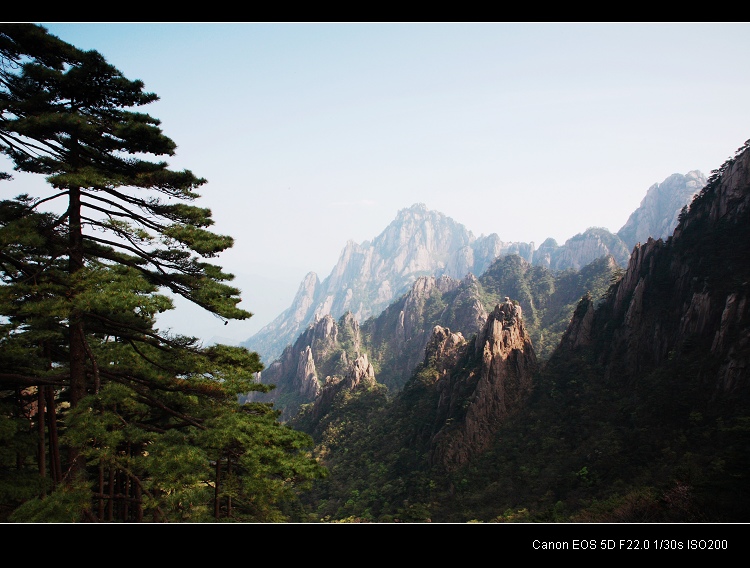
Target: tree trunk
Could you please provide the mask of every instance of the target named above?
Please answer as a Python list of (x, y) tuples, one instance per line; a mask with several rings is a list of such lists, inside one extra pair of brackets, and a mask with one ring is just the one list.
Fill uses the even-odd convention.
[[(38, 467), (39, 475), (43, 480), (46, 476), (46, 459), (45, 420), (45, 390), (49, 387), (39, 386), (37, 392), (37, 427), (38, 449)], [(46, 495), (46, 489), (43, 485), (42, 496)]]
[[(86, 376), (86, 362), (85, 334), (83, 324), (83, 313), (73, 305), (70, 312), (69, 329), (70, 355), (70, 401), (71, 407), (75, 407), (86, 394), (87, 381)], [(81, 218), (81, 188), (71, 188), (68, 193), (70, 198), (68, 214), (69, 222), (69, 271), (74, 289), (71, 292), (71, 300), (75, 301), (75, 274), (83, 268), (84, 264), (82, 229)], [(80, 457), (78, 448), (68, 448), (71, 472), (73, 474), (84, 471), (85, 463)]]
[[(227, 518), (231, 518), (232, 512), (232, 498), (230, 493), (227, 497)], [(231, 453), (228, 454), (227, 461), (227, 475), (231, 475), (232, 470)]]
[(214, 505), (214, 515), (216, 520), (219, 520), (220, 514), (220, 493), (221, 471), (221, 460), (220, 455), (216, 462), (215, 486)]
[(114, 468), (110, 467), (108, 469), (108, 495), (107, 510), (107, 514), (106, 521), (112, 522), (114, 518), (114, 510), (115, 488), (116, 479), (115, 475)]
[(54, 392), (52, 385), (44, 387), (46, 399), (47, 420), (49, 435), (49, 444), (50, 472), (53, 483), (53, 487), (57, 486), (62, 480), (62, 468), (59, 445)]
[(99, 467), (98, 490), (98, 520), (103, 522), (104, 518), (104, 513), (105, 509), (104, 500), (104, 464), (100, 461)]

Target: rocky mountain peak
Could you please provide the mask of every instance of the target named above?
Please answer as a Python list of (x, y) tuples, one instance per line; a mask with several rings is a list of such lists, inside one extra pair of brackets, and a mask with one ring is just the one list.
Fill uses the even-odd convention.
[(547, 239), (535, 254), (533, 260), (533, 264), (547, 267), (553, 270), (564, 270), (570, 268), (578, 270), (597, 259), (606, 256), (611, 256), (621, 265), (627, 263), (630, 251), (621, 238), (609, 232), (606, 228), (596, 227), (590, 227), (585, 231), (574, 236), (567, 240), (564, 245), (558, 246), (553, 239)]
[(657, 239), (665, 239), (671, 236), (678, 222), (678, 218), (682, 207), (689, 203), (692, 199), (707, 183), (706, 176), (696, 169), (684, 175), (675, 173), (667, 178), (661, 183), (656, 183), (649, 188), (639, 207), (630, 216), (625, 224), (617, 233), (630, 250), (639, 242), (644, 242), (650, 237)]
[[(529, 337), (525, 330), (521, 307), (507, 298), (493, 309), (481, 332), (475, 337), (472, 357), (467, 350), (468, 344), (445, 328), (435, 327), (430, 345), (440, 375), (436, 387), (440, 393), (435, 431), (431, 444), (430, 461), (449, 470), (455, 469), (488, 447), (501, 424), (512, 414), (519, 410), (531, 391), (533, 375), (538, 371), (538, 363)], [(477, 362), (468, 372), (454, 362), (466, 356)]]
[(610, 233), (607, 229), (592, 227), (559, 245), (554, 239), (547, 239), (537, 251), (533, 243), (502, 241), (495, 233), (477, 238), (466, 227), (441, 213), (429, 210), (423, 202), (398, 211), (396, 217), (379, 236), (359, 244), (351, 240), (347, 241), (333, 270), (321, 283), (313, 271), (306, 276), (289, 308), (241, 345), (259, 353), (266, 364), (279, 356), (311, 322), (328, 314), (336, 319), (348, 311), (360, 322), (375, 316), (408, 291), (419, 276), (447, 276), (461, 281), (468, 273), (480, 277), (497, 258), (515, 254), (532, 265), (561, 271), (571, 268), (578, 270), (600, 257), (611, 255), (620, 266), (626, 265), (635, 240), (645, 241), (644, 235), (662, 234), (674, 226), (681, 210), (706, 180), (699, 171), (693, 171), (683, 176), (675, 174), (660, 184), (655, 184), (618, 235)]
[(425, 361), (430, 362), (434, 365), (440, 376), (445, 375), (448, 369), (452, 369), (456, 364), (462, 352), (460, 348), (466, 344), (466, 340), (460, 332), (454, 333), (448, 328), (437, 325), (432, 329), (432, 334), (425, 349)]
[(299, 391), (304, 397), (311, 398), (315, 398), (320, 391), (320, 385), (318, 381), (312, 350), (310, 346), (306, 346), (304, 350), (300, 353), (296, 376), (296, 385)]
[[(606, 363), (608, 374), (623, 379), (641, 376), (672, 360), (681, 352), (692, 354), (698, 349), (720, 363), (714, 387), (718, 396), (736, 388), (745, 380), (749, 363), (747, 331), (750, 327), (748, 262), (750, 247), (747, 229), (750, 224), (750, 151), (746, 146), (736, 157), (726, 162), (704, 185), (680, 217), (673, 233), (667, 240), (650, 238), (634, 247), (627, 268), (618, 281), (612, 285), (605, 301), (593, 308), (589, 299), (582, 300), (571, 321), (563, 347), (573, 349), (590, 346), (595, 348), (601, 361)], [(692, 178), (696, 186), (704, 181), (697, 173)]]
[(312, 420), (318, 420), (328, 413), (336, 397), (343, 391), (354, 391), (358, 389), (374, 387), (377, 383), (373, 367), (366, 354), (362, 354), (351, 363), (347, 372), (344, 376), (327, 376), (323, 385), (315, 398), (310, 414)]
[(368, 383), (371, 374), (374, 381), (374, 372), (366, 356), (362, 360), (360, 325), (351, 313), (347, 312), (337, 321), (329, 314), (315, 318), (293, 344), (287, 346), (282, 353), (268, 368), (261, 372), (259, 378), (263, 383), (275, 385), (275, 389), (267, 393), (251, 393), (245, 397), (244, 402), (254, 401), (275, 403), (281, 400), (285, 401), (281, 417), (284, 421), (292, 417), (302, 404), (312, 402), (321, 394), (326, 381), (344, 379), (352, 384)]
[(509, 297), (505, 297), (505, 301), (501, 304), (497, 304), (493, 311), (489, 315), (486, 324), (477, 338), (475, 347), (478, 354), (489, 346), (494, 350), (500, 346), (513, 345), (520, 349), (524, 349), (524, 342), (531, 342), (525, 335), (525, 329), (522, 323), (522, 310), (521, 306), (511, 301)]
[(441, 275), (457, 251), (474, 243), (475, 237), (464, 226), (439, 212), (429, 210), (424, 204), (416, 204), (401, 211), (379, 236), (360, 244), (348, 241), (330, 275), (321, 284), (314, 273), (308, 274), (298, 292), (291, 307), (242, 345), (260, 353), (265, 362), (278, 357), (285, 346), (293, 342), (297, 334), (315, 320), (329, 314), (336, 318), (349, 311), (359, 322), (380, 313), (385, 307), (407, 291), (417, 278), (424, 275)]

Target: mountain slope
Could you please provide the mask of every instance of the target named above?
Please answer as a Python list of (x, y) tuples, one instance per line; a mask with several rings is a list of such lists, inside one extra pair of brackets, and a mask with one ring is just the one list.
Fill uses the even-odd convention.
[[(681, 217), (672, 237), (665, 241), (651, 239), (635, 248), (625, 274), (609, 292), (609, 300), (595, 309), (583, 301), (563, 342), (564, 346), (594, 346), (609, 375), (617, 374), (622, 377), (635, 377), (681, 357), (694, 358), (697, 351), (705, 365), (700, 374), (707, 390), (716, 399), (730, 396), (734, 402), (748, 394), (747, 373), (749, 358), (750, 305), (748, 299), (750, 276), (750, 151), (743, 147), (714, 174)], [(590, 319), (589, 325), (581, 325), (581, 319)]]
[[(360, 321), (379, 312), (392, 301), (404, 293), (418, 276), (442, 273), (449, 262), (462, 267), (468, 262), (472, 267), (481, 260), (472, 256), (469, 261), (465, 252), (477, 240), (464, 226), (437, 212), (427, 210), (424, 205), (418, 204), (399, 212), (396, 219), (373, 241), (357, 244), (352, 241), (347, 243), (330, 275), (321, 283), (315, 273), (309, 273), (304, 280), (290, 308), (248, 340), (243, 345), (259, 353), (264, 361), (273, 361), (314, 319), (330, 314), (336, 319), (349, 310)], [(452, 258), (458, 251), (464, 251), (461, 262)]]
[[(750, 517), (750, 306), (750, 153), (748, 143), (709, 178), (666, 241), (650, 239), (636, 247), (626, 270), (599, 300), (587, 294), (581, 299), (558, 348), (543, 368), (531, 378), (531, 392), (512, 413), (492, 412), (499, 421), (482, 440), (462, 433), (490, 431), (470, 428), (467, 409), (480, 400), (471, 382), (480, 375), (484, 358), (461, 355), (466, 339), (449, 330), (436, 329), (423, 363), (391, 402), (371, 397), (367, 389), (332, 408), (313, 433), (332, 475), (315, 490), (317, 512), (336, 518), (454, 522), (480, 521), (651, 522), (747, 522)], [(434, 453), (436, 432), (455, 432), (464, 450)], [(515, 354), (530, 353), (533, 347), (524, 345)], [(439, 415), (438, 408), (456, 409)]]

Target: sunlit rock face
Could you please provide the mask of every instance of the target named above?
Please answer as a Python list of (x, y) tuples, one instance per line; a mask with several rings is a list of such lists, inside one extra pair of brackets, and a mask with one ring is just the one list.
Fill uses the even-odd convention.
[(425, 347), (430, 339), (434, 325), (439, 324), (470, 337), (479, 331), (486, 321), (487, 313), (481, 301), (479, 282), (473, 274), (468, 274), (461, 281), (444, 275), (440, 277), (428, 276), (419, 277), (406, 294), (388, 306), (380, 315), (362, 323), (363, 334), (367, 337), (373, 363), (379, 367), (378, 381), (386, 385), (392, 393), (402, 388), (424, 356)]
[(354, 391), (363, 388), (369, 388), (375, 386), (376, 380), (373, 366), (369, 361), (366, 354), (362, 354), (352, 362), (347, 373), (343, 376), (328, 376), (325, 381), (318, 395), (314, 401), (312, 412), (312, 418), (315, 420), (323, 416), (328, 412), (336, 397), (342, 390)]
[[(431, 462), (451, 470), (466, 463), (490, 445), (496, 432), (506, 419), (521, 408), (531, 391), (533, 378), (539, 366), (529, 337), (525, 330), (520, 306), (506, 298), (505, 302), (497, 305), (488, 317), (485, 325), (472, 343), (466, 342), (460, 334), (454, 334), (445, 328), (436, 327), (426, 353), (426, 360), (433, 360), (438, 374), (436, 387), (440, 393), (435, 428), (436, 432), (431, 441)], [(476, 364), (468, 373), (459, 371), (455, 363), (473, 349)]]
[[(357, 364), (361, 349), (360, 327), (358, 322), (351, 313), (346, 313), (337, 321), (329, 314), (314, 320), (298, 337), (294, 344), (287, 346), (278, 358), (259, 374), (258, 381), (268, 385), (274, 385), (274, 389), (268, 393), (251, 393), (240, 398), (242, 402), (272, 402), (282, 411), (281, 418), (286, 420), (292, 417), (302, 404), (313, 402), (321, 393), (323, 385), (330, 376), (346, 377)], [(287, 402), (283, 405), (279, 405), (282, 400)]]

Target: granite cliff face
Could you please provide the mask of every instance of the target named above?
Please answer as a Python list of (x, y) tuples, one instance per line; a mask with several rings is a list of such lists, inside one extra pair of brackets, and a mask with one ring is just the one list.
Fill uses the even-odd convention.
[(512, 242), (501, 241), (498, 235), (494, 233), (488, 236), (481, 236), (470, 244), (455, 251), (449, 258), (443, 271), (437, 274), (459, 279), (469, 274), (477, 276), (483, 273), (496, 258), (507, 255), (517, 255), (529, 262), (533, 261), (535, 254), (534, 243)]
[(406, 294), (386, 308), (378, 317), (367, 320), (362, 325), (365, 346), (378, 368), (378, 381), (385, 385), (393, 392), (400, 390), (418, 364), (423, 360), (425, 347), (430, 339), (433, 326), (438, 323), (460, 332), (469, 337), (478, 332), (488, 316), (481, 302), (478, 279), (469, 273), (462, 281), (445, 276), (424, 276), (417, 279)]
[(375, 239), (358, 244), (350, 240), (344, 248), (335, 267), (326, 279), (321, 282), (317, 274), (311, 272), (304, 278), (290, 307), (257, 333), (241, 344), (251, 350), (258, 352), (266, 366), (275, 359), (315, 320), (327, 315), (337, 318), (349, 311), (360, 322), (377, 315), (391, 303), (402, 296), (420, 276), (447, 276), (461, 281), (468, 273), (480, 277), (495, 259), (515, 254), (530, 264), (555, 270), (580, 269), (600, 257), (611, 256), (619, 266), (625, 266), (635, 242), (644, 242), (648, 236), (671, 232), (680, 211), (705, 182), (705, 177), (695, 170), (686, 175), (675, 174), (650, 188), (640, 207), (616, 235), (603, 228), (590, 228), (559, 245), (554, 239), (547, 239), (537, 250), (534, 243), (502, 241), (497, 234), (476, 237), (462, 225), (440, 213), (429, 210), (421, 203), (398, 212), (396, 219)]
[(353, 361), (345, 376), (327, 376), (325, 382), (313, 402), (311, 413), (312, 420), (318, 420), (329, 411), (337, 395), (343, 391), (352, 391), (375, 387), (377, 383), (373, 367), (366, 354), (362, 354)]
[(611, 256), (619, 266), (624, 266), (628, 261), (630, 250), (621, 239), (604, 228), (593, 227), (568, 239), (562, 246), (558, 246), (554, 239), (547, 239), (534, 255), (533, 264), (559, 271), (572, 268), (578, 270), (599, 258), (607, 256)]
[(483, 291), (492, 293), (496, 302), (507, 296), (519, 303), (524, 312), (524, 321), (527, 332), (532, 339), (538, 357), (544, 362), (557, 346), (582, 295), (589, 293), (599, 296), (605, 291), (619, 267), (613, 256), (609, 255), (598, 258), (579, 270), (556, 271), (539, 265), (532, 265), (516, 255), (498, 258), (478, 280)]
[[(468, 275), (461, 282), (445, 276), (439, 278), (423, 276), (418, 278), (407, 293), (387, 307), (377, 318), (371, 318), (360, 325), (351, 312), (347, 312), (337, 321), (329, 314), (316, 319), (268, 368), (259, 374), (259, 381), (276, 386), (269, 394), (252, 393), (241, 402), (256, 401), (273, 402), (282, 412), (282, 419), (286, 420), (293, 416), (302, 404), (315, 402), (324, 391), (328, 393), (317, 404), (316, 417), (342, 386), (349, 384), (346, 380), (357, 365), (371, 369), (366, 374), (375, 381), (374, 363), (378, 368), (377, 381), (395, 392), (401, 388), (413, 370), (422, 360), (432, 327), (431, 322), (438, 321), (464, 331), (469, 336), (478, 333), (488, 316), (479, 299), (478, 280), (472, 275)], [(354, 373), (361, 378), (363, 373)]]
[(314, 319), (329, 315), (337, 318), (350, 311), (359, 322), (377, 315), (387, 306), (405, 293), (420, 276), (449, 276), (460, 279), (470, 273), (478, 275), (500, 254), (511, 252), (521, 252), (528, 257), (533, 253), (533, 244), (503, 242), (495, 235), (477, 238), (462, 225), (438, 212), (428, 210), (422, 203), (400, 211), (395, 220), (375, 239), (358, 244), (352, 241), (347, 243), (330, 275), (321, 283), (317, 275), (311, 272), (304, 279), (290, 307), (242, 345), (259, 353), (264, 362), (273, 361)]
[[(433, 368), (438, 376), (435, 386), (439, 393), (438, 405), (429, 458), (430, 463), (452, 470), (468, 462), (490, 445), (496, 432), (506, 419), (521, 408), (531, 392), (533, 375), (538, 371), (538, 365), (531, 341), (524, 327), (521, 307), (508, 299), (496, 306), (481, 331), (472, 342), (466, 342), (461, 334), (455, 334), (437, 325), (425, 354), (425, 362)], [(468, 354), (475, 363), (469, 371), (457, 362), (466, 359)]]
[(655, 184), (650, 187), (637, 210), (632, 213), (625, 224), (617, 233), (630, 251), (638, 243), (645, 243), (649, 237), (656, 239), (666, 239), (671, 236), (678, 223), (678, 218), (682, 208), (690, 203), (693, 197), (705, 186), (707, 181), (706, 176), (699, 171), (695, 170), (683, 175), (674, 173), (660, 184)]
[(240, 398), (240, 402), (272, 402), (282, 412), (280, 419), (287, 420), (295, 414), (301, 405), (314, 401), (321, 393), (325, 384), (330, 383), (334, 377), (348, 377), (352, 371), (362, 365), (361, 358), (361, 344), (359, 324), (352, 314), (348, 312), (337, 321), (329, 314), (317, 319), (297, 338), (293, 345), (287, 346), (280, 357), (258, 375), (258, 381), (276, 387), (268, 393), (252, 393)]
[(314, 304), (317, 292), (321, 286), (318, 277), (314, 272), (309, 272), (301, 282), (290, 307), (279, 315), (276, 319), (246, 341), (242, 345), (259, 354), (264, 364), (268, 365), (281, 355), (283, 349), (293, 342), (311, 321), (310, 314), (314, 314)]
[(481, 333), (488, 319), (486, 307), (501, 300), (507, 295), (517, 300), (519, 310), (524, 309), (526, 322), (533, 322), (524, 328), (524, 334), (542, 347), (542, 352), (547, 353), (554, 347), (568, 322), (578, 299), (587, 291), (604, 292), (617, 266), (612, 257), (600, 258), (581, 270), (557, 273), (540, 266), (533, 266), (519, 256), (511, 255), (498, 258), (479, 279), (471, 274), (460, 280), (447, 277), (422, 276), (415, 281), (408, 292), (392, 303), (376, 317), (370, 318), (360, 325), (349, 311), (337, 323), (330, 314), (317, 319), (260, 376), (262, 382), (277, 386), (270, 394), (252, 394), (251, 400), (273, 401), (287, 420), (301, 405), (315, 401), (328, 377), (345, 377), (353, 361), (363, 355), (367, 355), (377, 382), (394, 394), (401, 390), (423, 360), (435, 326), (452, 330), (468, 340)]

